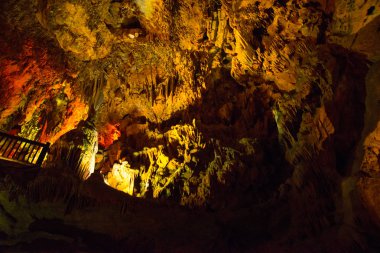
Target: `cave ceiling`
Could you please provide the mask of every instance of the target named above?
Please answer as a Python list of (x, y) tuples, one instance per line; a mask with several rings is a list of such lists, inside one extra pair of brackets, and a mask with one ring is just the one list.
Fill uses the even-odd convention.
[[(187, 207), (206, 207), (212, 210), (264, 204), (271, 208), (271, 215), (290, 221), (291, 231), (299, 236), (311, 236), (338, 223), (353, 224), (354, 202), (348, 197), (351, 192), (357, 192), (367, 219), (380, 228), (379, 170), (380, 130), (379, 86), (380, 78), (380, 2), (376, 0), (314, 0), (238, 0), (16, 0), (1, 1), (0, 32), (0, 129), (30, 139), (53, 144), (45, 166), (67, 171), (68, 163), (58, 163), (62, 142), (84, 149), (82, 160), (95, 160), (84, 164), (100, 171), (108, 185), (137, 197), (168, 199)], [(92, 170), (80, 175), (86, 180)], [(77, 139), (84, 134), (87, 140)], [(282, 208), (288, 210), (280, 215)]]

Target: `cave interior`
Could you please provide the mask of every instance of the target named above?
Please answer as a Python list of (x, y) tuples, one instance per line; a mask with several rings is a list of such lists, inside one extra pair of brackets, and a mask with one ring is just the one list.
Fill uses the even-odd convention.
[(380, 252), (380, 0), (63, 0), (2, 0), (0, 7), (0, 252), (175, 252), (340, 253)]

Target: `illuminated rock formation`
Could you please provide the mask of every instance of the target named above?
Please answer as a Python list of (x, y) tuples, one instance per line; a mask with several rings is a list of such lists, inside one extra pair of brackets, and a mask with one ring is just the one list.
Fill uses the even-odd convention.
[[(102, 251), (173, 252), (373, 252), (380, 249), (377, 238), (380, 230), (379, 169), (379, 111), (380, 1), (270, 0), (261, 1), (247, 0), (64, 0), (9, 0), (1, 3), (0, 30), (0, 130), (42, 142), (52, 142), (50, 153), (37, 179), (26, 185), (16, 185), (7, 177), (1, 185), (0, 210), (4, 210), (4, 228), (0, 228), (0, 236), (10, 250), (29, 246), (38, 247), (38, 240), (59, 241), (70, 251), (98, 249)], [(12, 199), (15, 195), (25, 200), (17, 211)], [(113, 246), (101, 245), (98, 238), (107, 237)], [(35, 211), (41, 207), (46, 208), (46, 213)], [(69, 242), (74, 242), (73, 248), (68, 247)]]

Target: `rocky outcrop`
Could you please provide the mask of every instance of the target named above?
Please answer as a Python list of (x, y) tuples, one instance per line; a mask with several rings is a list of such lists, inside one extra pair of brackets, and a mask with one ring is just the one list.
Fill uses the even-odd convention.
[(378, 85), (379, 71), (379, 63), (372, 66), (367, 76), (367, 91), (366, 108), (365, 127), (363, 131), (363, 135), (365, 139), (363, 144), (364, 148), (363, 153), (363, 160), (361, 164), (360, 171), (364, 174), (359, 178), (358, 187), (362, 198), (362, 202), (372, 220), (378, 227), (380, 223), (380, 213), (379, 202), (380, 200), (377, 193), (379, 189), (379, 168), (379, 149), (380, 137), (379, 117), (377, 112), (380, 108), (379, 107), (380, 90)]
[(64, 135), (56, 142), (51, 146), (46, 167), (54, 170), (58, 170), (57, 174), (61, 173), (75, 176), (82, 180), (86, 179), (94, 172), (95, 166), (95, 157), (98, 151), (98, 135), (93, 123), (89, 120), (85, 121), (81, 121), (76, 129), (70, 131)]

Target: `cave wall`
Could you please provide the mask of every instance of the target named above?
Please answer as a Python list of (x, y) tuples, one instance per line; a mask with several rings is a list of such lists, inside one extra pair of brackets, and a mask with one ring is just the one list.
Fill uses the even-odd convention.
[[(72, 132), (92, 114), (101, 152), (96, 156), (97, 166), (110, 186), (142, 198), (172, 201), (186, 207), (210, 211), (266, 206), (268, 222), (261, 227), (267, 227), (271, 238), (285, 238), (296, 241), (312, 238), (321, 238), (321, 248), (334, 249), (329, 247), (331, 240), (323, 236), (332, 232), (337, 240), (336, 248), (351, 250), (367, 250), (372, 241), (368, 239), (376, 234), (380, 218), (378, 192), (379, 137), (378, 115), (379, 1), (308, 1), (304, 0), (232, 1), (164, 1), (56, 0), (10, 1), (2, 2), (0, 50), (3, 56), (0, 60), (1, 92), (0, 129), (43, 142), (76, 144)], [(49, 168), (65, 174), (71, 165), (55, 166), (53, 156)], [(135, 180), (132, 191), (128, 183), (132, 176)], [(360, 228), (369, 232), (359, 235)]]

